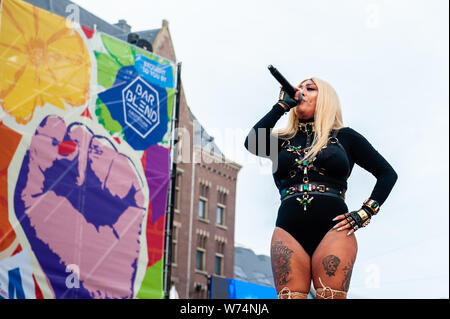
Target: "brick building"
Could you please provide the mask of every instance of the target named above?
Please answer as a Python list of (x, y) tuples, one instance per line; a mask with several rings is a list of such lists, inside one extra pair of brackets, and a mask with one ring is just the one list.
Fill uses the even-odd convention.
[[(191, 112), (186, 100), (182, 83), (180, 82), (178, 124), (179, 140), (176, 147), (182, 160), (177, 164), (174, 194), (174, 205), (172, 243), (171, 283), (176, 290), (180, 298), (207, 298), (207, 276), (213, 274), (233, 279), (234, 257), (235, 196), (237, 176), (241, 166), (227, 159)], [(163, 20), (161, 28), (136, 32), (140, 39), (148, 41), (150, 48), (155, 54), (173, 61), (177, 61), (167, 21)], [(128, 42), (128, 35), (132, 32), (132, 28), (124, 19), (112, 25), (81, 7), (77, 7), (81, 24)], [(65, 17), (70, 13), (76, 3), (66, 0), (25, 0), (31, 4)]]

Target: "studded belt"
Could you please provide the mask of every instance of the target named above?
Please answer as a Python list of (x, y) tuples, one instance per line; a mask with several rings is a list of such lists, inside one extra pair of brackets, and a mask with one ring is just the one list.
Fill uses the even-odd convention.
[(308, 183), (306, 184), (299, 184), (283, 189), (280, 193), (282, 201), (287, 199), (291, 197), (302, 195), (306, 195), (305, 199), (306, 201), (308, 196), (312, 199), (310, 195), (318, 194), (323, 195), (333, 196), (338, 198), (345, 199), (345, 190), (340, 190), (322, 183)]

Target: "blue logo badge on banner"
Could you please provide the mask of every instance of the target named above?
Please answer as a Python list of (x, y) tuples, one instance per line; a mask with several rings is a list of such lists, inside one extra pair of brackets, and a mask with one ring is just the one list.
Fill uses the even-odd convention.
[(157, 127), (160, 122), (159, 105), (159, 97), (158, 93), (154, 88), (139, 77), (138, 77), (122, 90), (122, 92), (125, 123), (144, 139), (151, 131)]
[(159, 86), (165, 88), (174, 88), (173, 71), (171, 65), (163, 65), (155, 61), (150, 59), (143, 55), (138, 53), (135, 60), (135, 67), (139, 74), (143, 78), (148, 82)]
[(134, 66), (127, 66), (121, 68), (118, 73), (113, 87), (105, 91), (98, 94), (98, 96), (108, 109), (113, 119), (119, 122), (123, 129), (125, 139), (131, 147), (137, 150), (145, 150), (150, 146), (159, 142), (167, 131), (168, 127), (167, 94), (166, 89), (148, 81), (141, 76)]

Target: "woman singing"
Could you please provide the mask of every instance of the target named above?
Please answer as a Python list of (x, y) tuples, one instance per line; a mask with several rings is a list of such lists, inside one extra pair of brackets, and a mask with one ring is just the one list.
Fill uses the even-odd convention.
[[(273, 176), (280, 194), (281, 202), (271, 243), (271, 253), (272, 267), (278, 298), (289, 298), (306, 299), (312, 280), (316, 291), (316, 298), (346, 298), (357, 251), (357, 242), (354, 233), (357, 229), (365, 227), (378, 212), (390, 193), (397, 179), (397, 174), (391, 166), (363, 136), (351, 128), (343, 126), (342, 115), (338, 97), (334, 89), (326, 82), (317, 78), (303, 80), (297, 87), (296, 95), (292, 97), (282, 90), (278, 101), (272, 108), (252, 129), (246, 139), (245, 147), (255, 155), (271, 158), (273, 165)], [(374, 175), (377, 180), (372, 192), (359, 209), (349, 212), (345, 200), (348, 179), (355, 163)], [(289, 112), (288, 124), (283, 130), (273, 131), (275, 124), (286, 112)]]

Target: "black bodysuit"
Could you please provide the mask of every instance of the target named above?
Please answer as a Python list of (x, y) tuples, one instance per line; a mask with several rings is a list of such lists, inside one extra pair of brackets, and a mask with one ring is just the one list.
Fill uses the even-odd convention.
[[(347, 188), (347, 180), (350, 175), (355, 163), (371, 173), (376, 177), (377, 181), (369, 198), (375, 200), (382, 206), (397, 180), (397, 174), (391, 166), (372, 146), (362, 135), (349, 127), (345, 127), (333, 132), (335, 137), (331, 136), (328, 146), (319, 152), (307, 171), (307, 183), (321, 183), (344, 192)], [(271, 130), (286, 111), (277, 103), (252, 129), (245, 142), (245, 148), (256, 155), (270, 158), (274, 166), (273, 171), (273, 177), (280, 194), (289, 187), (305, 183), (305, 169), (299, 167), (297, 160), (299, 156), (292, 151), (292, 147), (303, 149), (311, 144), (314, 133), (300, 131), (288, 141), (277, 137), (271, 134)], [(278, 211), (276, 226), (285, 230), (291, 234), (311, 257), (324, 235), (338, 222), (332, 222), (333, 217), (349, 212), (343, 197), (316, 193), (308, 205), (300, 205), (298, 196), (287, 197), (282, 201)], [(300, 121), (309, 122), (314, 119)], [(272, 145), (273, 150), (267, 145)]]

